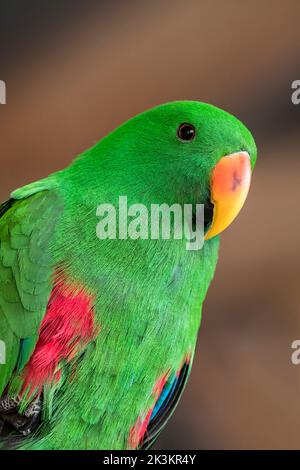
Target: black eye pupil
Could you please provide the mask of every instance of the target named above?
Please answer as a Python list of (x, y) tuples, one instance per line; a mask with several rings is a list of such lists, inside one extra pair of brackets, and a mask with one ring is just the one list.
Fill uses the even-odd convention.
[(180, 125), (177, 132), (179, 138), (183, 141), (190, 141), (194, 139), (196, 131), (195, 132), (195, 128), (192, 124), (184, 123)]

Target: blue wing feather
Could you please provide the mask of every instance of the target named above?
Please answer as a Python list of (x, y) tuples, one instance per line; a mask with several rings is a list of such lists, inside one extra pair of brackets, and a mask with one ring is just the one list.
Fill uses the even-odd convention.
[(190, 361), (184, 362), (184, 364), (178, 374), (173, 374), (164, 387), (154, 407), (141, 447), (143, 449), (149, 449), (154, 443), (162, 430), (173, 413), (178, 403), (183, 391), (189, 375), (191, 367)]

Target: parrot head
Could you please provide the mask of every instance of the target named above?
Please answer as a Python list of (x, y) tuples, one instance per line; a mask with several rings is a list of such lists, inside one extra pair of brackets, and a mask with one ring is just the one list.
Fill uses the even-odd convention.
[(214, 106), (196, 101), (178, 101), (161, 105), (144, 112), (126, 122), (102, 140), (92, 150), (95, 155), (101, 155), (102, 168), (114, 175), (112, 184), (118, 188), (119, 194), (130, 194), (135, 196), (135, 202), (167, 203), (196, 204), (204, 204), (205, 212), (205, 239), (209, 239), (219, 234), (230, 225), (241, 209), (246, 199), (257, 154), (255, 142), (249, 130), (234, 116)]

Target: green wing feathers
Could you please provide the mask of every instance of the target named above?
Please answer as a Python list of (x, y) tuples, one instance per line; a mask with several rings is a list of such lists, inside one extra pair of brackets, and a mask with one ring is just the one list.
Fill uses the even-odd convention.
[(0, 364), (0, 396), (12, 377), (15, 370), (20, 371), (28, 361), (34, 349), (38, 336), (38, 329), (45, 313), (52, 286), (53, 262), (51, 250), (55, 231), (55, 227), (62, 212), (62, 205), (59, 197), (55, 191), (44, 191), (35, 193), (33, 188), (31, 192), (19, 190), (18, 198), (26, 197), (18, 200), (12, 199), (0, 206), (0, 339), (5, 345), (5, 364)]

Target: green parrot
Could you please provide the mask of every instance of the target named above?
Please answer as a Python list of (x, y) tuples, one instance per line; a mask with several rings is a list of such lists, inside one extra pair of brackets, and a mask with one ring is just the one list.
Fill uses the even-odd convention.
[[(194, 101), (179, 101), (161, 105), (130, 119), (77, 158), (65, 169), (14, 191), (0, 208), (0, 447), (19, 449), (146, 449), (151, 447), (175, 409), (190, 373), (201, 319), (202, 305), (215, 270), (218, 255), (219, 235), (236, 217), (246, 198), (257, 153), (252, 135), (242, 123), (231, 115), (211, 105)], [(96, 235), (99, 222), (99, 205), (104, 204), (118, 208), (121, 196), (126, 196), (128, 206), (143, 204), (148, 208), (153, 204), (204, 204), (204, 241), (200, 250), (186, 250), (186, 240), (143, 237), (113, 237), (109, 228), (102, 240)]]

